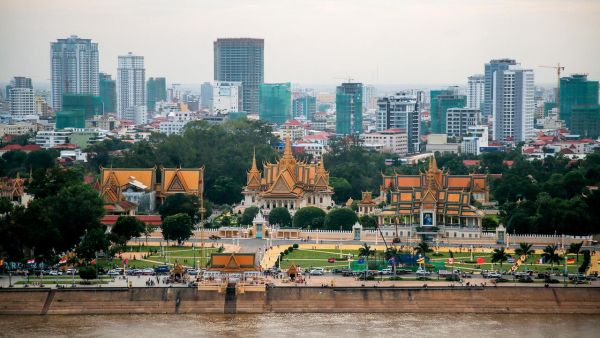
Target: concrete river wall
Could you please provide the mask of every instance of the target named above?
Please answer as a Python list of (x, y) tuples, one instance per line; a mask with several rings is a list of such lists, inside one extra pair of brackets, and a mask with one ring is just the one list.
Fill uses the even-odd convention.
[(567, 313), (600, 314), (600, 288), (586, 287), (553, 288), (533, 287), (437, 288), (387, 288), (349, 287), (324, 288), (318, 287), (268, 287), (265, 292), (251, 292), (237, 293), (233, 290), (219, 291), (204, 291), (193, 288), (155, 288), (148, 288), (15, 289), (0, 289), (0, 314), (124, 314), (205, 313), (326, 312), (408, 312), (501, 313), (545, 313), (560, 314)]

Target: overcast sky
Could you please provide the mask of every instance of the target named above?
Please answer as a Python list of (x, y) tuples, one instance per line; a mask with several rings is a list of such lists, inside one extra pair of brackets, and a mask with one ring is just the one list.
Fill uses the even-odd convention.
[(555, 72), (537, 66), (564, 63), (567, 73), (586, 72), (593, 79), (600, 80), (600, 0), (514, 0), (509, 1), (461, 0), (308, 0), (304, 1), (268, 0), (261, 1), (243, 0), (206, 1), (194, 0), (0, 0), (0, 82), (5, 82), (15, 75), (32, 77), (34, 82), (47, 82), (50, 76), (49, 43), (72, 34), (91, 39), (99, 44), (101, 71), (115, 75), (118, 55), (131, 51), (144, 56), (147, 76), (165, 76), (168, 82), (199, 83), (213, 79), (213, 41), (220, 37), (252, 37), (265, 39), (265, 81), (311, 84), (333, 84), (349, 76), (364, 83), (387, 84), (464, 84), (468, 75), (483, 72), (483, 64), (491, 58), (510, 57), (535, 70), (536, 83), (555, 83)]

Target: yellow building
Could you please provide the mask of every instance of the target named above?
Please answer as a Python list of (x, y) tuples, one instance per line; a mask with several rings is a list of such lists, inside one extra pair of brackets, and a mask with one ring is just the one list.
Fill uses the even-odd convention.
[(252, 166), (247, 175), (247, 184), (242, 192), (244, 196), (241, 207), (258, 206), (266, 216), (272, 208), (285, 206), (292, 214), (298, 209), (308, 206), (313, 206), (325, 209), (333, 205), (332, 198), (333, 190), (329, 185), (329, 172), (325, 169), (323, 161), (317, 164), (313, 164), (297, 161), (293, 156), (290, 138), (286, 138), (283, 156), (275, 163), (263, 163), (264, 173), (259, 172), (256, 162), (256, 158), (254, 155)]
[(396, 174), (388, 176), (384, 175), (380, 198), (387, 203), (379, 215), (379, 224), (397, 224), (423, 227), (426, 231), (427, 227), (439, 227), (441, 231), (445, 227), (456, 227), (476, 229), (481, 227), (481, 221), (484, 215), (482, 211), (472, 205), (472, 197), (481, 202), (487, 202), (489, 191), (486, 175), (475, 174), (465, 175), (451, 175), (439, 169), (434, 157), (430, 159), (428, 170), (417, 175), (406, 175)]
[(136, 212), (147, 212), (151, 213), (155, 211), (157, 202), (162, 203), (166, 197), (178, 193), (191, 194), (202, 198), (204, 184), (203, 178), (204, 168), (161, 168), (161, 182), (157, 182), (157, 168), (106, 168), (100, 167), (101, 173), (99, 184), (100, 197), (105, 201), (105, 208), (109, 214), (132, 214)]

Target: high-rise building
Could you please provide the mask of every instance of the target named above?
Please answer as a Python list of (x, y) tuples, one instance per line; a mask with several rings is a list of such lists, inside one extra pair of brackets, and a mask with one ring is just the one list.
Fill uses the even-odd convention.
[(366, 85), (364, 86), (363, 87), (363, 108), (366, 109), (370, 109), (375, 108), (370, 106), (371, 103), (376, 95), (376, 88), (372, 85)]
[(51, 70), (52, 92), (52, 106), (55, 111), (62, 110), (62, 98), (64, 94), (69, 93), (99, 95), (99, 70), (98, 43), (91, 43), (91, 39), (82, 39), (74, 35), (64, 39), (59, 39), (55, 42), (51, 42)]
[(447, 109), (446, 128), (446, 133), (448, 137), (461, 137), (465, 136), (468, 132), (469, 127), (479, 125), (480, 121), (480, 110), (477, 108), (470, 108), (466, 107), (464, 108), (451, 108)]
[(242, 104), (243, 110), (249, 113), (255, 113), (259, 112), (259, 99), (260, 85), (264, 83), (264, 39), (237, 38), (227, 38), (223, 39), (217, 39), (214, 43), (214, 81), (229, 81), (242, 82)]
[(479, 74), (468, 77), (467, 100), (467, 107), (481, 110), (484, 100), (484, 87), (485, 79), (484, 75)]
[(126, 55), (118, 57), (117, 98), (117, 111), (119, 119), (143, 121), (148, 119), (138, 115), (145, 114), (146, 108), (145, 75), (144, 60), (143, 56), (139, 56), (135, 55), (130, 52)]
[(376, 121), (376, 130), (380, 132), (391, 129), (399, 129), (406, 132), (408, 140), (408, 152), (413, 153), (418, 152), (420, 139), (420, 112), (422, 108), (423, 100), (423, 91), (405, 92), (399, 92), (393, 95), (379, 98), (377, 102)]
[(484, 69), (484, 82), (484, 91), (483, 114), (484, 116), (488, 116), (492, 114), (492, 106), (495, 99), (493, 95), (494, 91), (494, 87), (493, 76), (495, 71), (504, 70), (508, 69), (509, 66), (518, 64), (514, 59), (495, 59), (485, 64)]
[[(201, 97), (200, 108), (206, 110), (211, 110), (212, 105), (213, 93), (213, 84), (209, 82), (206, 82), (201, 85)], [(240, 101), (241, 99), (241, 94), (240, 96)]]
[(291, 84), (289, 83), (260, 84), (259, 107), (259, 119), (272, 123), (275, 123), (281, 125), (292, 118), (291, 111)]
[(535, 105), (534, 98), (534, 74), (532, 70), (528, 69), (523, 69), (517, 65), (513, 65), (505, 70), (495, 70), (493, 77), (493, 92), (492, 113), (494, 117), (493, 128), (493, 138), (498, 141), (515, 143), (532, 139), (533, 135)]
[(431, 133), (438, 134), (445, 134), (446, 130), (447, 110), (451, 108), (462, 108), (466, 106), (467, 99), (465, 95), (459, 95), (457, 88), (451, 88), (446, 90), (434, 90), (430, 91), (430, 106), (431, 128)]
[(165, 101), (167, 98), (166, 81), (164, 77), (160, 77), (154, 78), (152, 77), (147, 80), (146, 87), (147, 101), (147, 107), (148, 111), (154, 112), (155, 108), (156, 102)]
[(586, 138), (596, 138), (600, 137), (600, 106), (596, 104), (597, 105), (577, 105), (572, 107), (571, 114), (571, 127), (570, 129), (571, 133), (579, 135)]
[(212, 85), (213, 98), (209, 101), (213, 104), (208, 109), (214, 114), (220, 114), (227, 115), (231, 112), (239, 112), (241, 109), (241, 82), (235, 82), (215, 81)]
[(466, 136), (462, 138), (461, 147), (461, 152), (464, 153), (479, 155), (481, 154), (481, 148), (488, 146), (488, 125), (479, 125), (475, 126), (469, 126)]
[(294, 99), (292, 103), (292, 109), (293, 117), (296, 118), (303, 116), (308, 120), (312, 120), (313, 116), (316, 112), (316, 97), (314, 96), (304, 94)]
[(8, 98), (10, 114), (13, 119), (19, 120), (36, 118), (34, 95), (31, 78), (23, 77), (14, 77), (6, 89)]
[(116, 81), (112, 78), (110, 74), (100, 73), (99, 76), (99, 94), (104, 107), (103, 108), (104, 112), (106, 113), (110, 112), (115, 113), (116, 111), (116, 103), (117, 99), (116, 88)]
[[(581, 108), (598, 105), (599, 93), (599, 81), (589, 81), (586, 74), (574, 74), (569, 77), (564, 77), (560, 79), (560, 107), (559, 111), (561, 120), (565, 122), (567, 128), (572, 128), (572, 119), (574, 115), (573, 109), (578, 106)], [(583, 109), (579, 111), (588, 114), (588, 110)], [(581, 121), (586, 119), (580, 119)]]
[(336, 133), (341, 135), (360, 134), (363, 132), (362, 120), (363, 122), (362, 113), (363, 108), (362, 103), (363, 87), (362, 83), (343, 83), (336, 88)]
[(101, 97), (87, 94), (65, 94), (62, 99), (63, 105), (63, 109), (56, 113), (56, 129), (73, 128), (85, 128), (85, 120), (93, 119), (94, 117), (103, 115), (104, 109), (104, 104)]

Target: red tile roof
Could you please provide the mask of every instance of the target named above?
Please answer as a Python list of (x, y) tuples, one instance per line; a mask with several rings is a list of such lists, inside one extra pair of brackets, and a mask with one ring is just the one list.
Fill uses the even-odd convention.
[(480, 161), (478, 160), (463, 160), (463, 165), (468, 166), (478, 166), (480, 163)]
[[(135, 215), (136, 219), (145, 223), (148, 225), (161, 225), (162, 223), (161, 216), (159, 215)], [(105, 225), (114, 225), (119, 217), (121, 216), (117, 215), (106, 215), (101, 218), (101, 223)]]
[(30, 151), (42, 150), (41, 146), (35, 144), (25, 145), (24, 146), (17, 144), (11, 144), (1, 148), (0, 147), (0, 151), (6, 152), (15, 150), (17, 151), (32, 152)]

